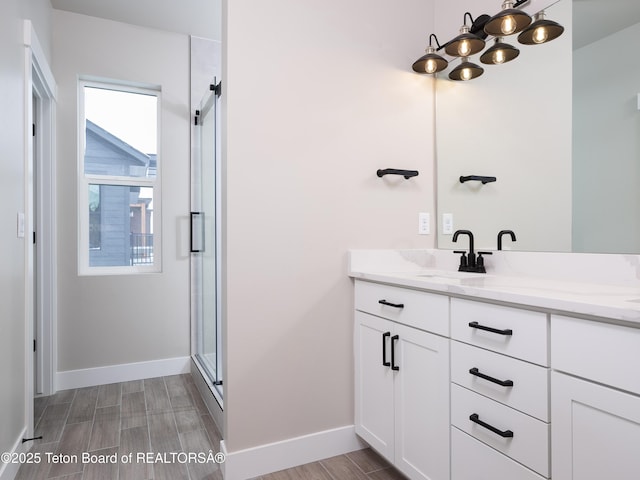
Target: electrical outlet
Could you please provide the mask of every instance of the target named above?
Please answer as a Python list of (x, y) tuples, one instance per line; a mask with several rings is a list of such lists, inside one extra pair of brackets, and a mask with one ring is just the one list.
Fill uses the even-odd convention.
[(442, 216), (442, 233), (446, 235), (452, 235), (453, 233), (453, 214), (449, 213), (444, 213)]
[(421, 212), (420, 214), (419, 212), (419, 219), (418, 234), (423, 235), (430, 234), (430, 214), (425, 212)]

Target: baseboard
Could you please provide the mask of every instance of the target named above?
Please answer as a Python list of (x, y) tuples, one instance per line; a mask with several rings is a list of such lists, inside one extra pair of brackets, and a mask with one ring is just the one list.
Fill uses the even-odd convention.
[(191, 361), (189, 356), (134, 363), (58, 372), (56, 378), (57, 391), (106, 384), (186, 373), (190, 372)]
[(225, 457), (225, 461), (221, 465), (224, 480), (245, 480), (281, 470), (362, 449), (366, 446), (355, 434), (355, 427), (351, 425), (264, 445), (248, 449), (228, 453), (224, 439), (221, 443), (221, 450)]
[[(18, 472), (20, 466), (20, 462), (10, 463), (5, 463), (0, 460), (0, 480), (14, 480)], [(27, 428), (25, 427), (14, 444), (13, 449), (9, 453), (14, 454), (18, 454), (26, 452), (31, 445), (31, 443), (23, 443), (21, 439), (26, 438)]]

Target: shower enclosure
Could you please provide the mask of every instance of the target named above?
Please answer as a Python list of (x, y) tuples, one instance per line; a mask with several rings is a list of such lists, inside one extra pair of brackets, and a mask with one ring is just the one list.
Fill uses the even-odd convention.
[(221, 403), (223, 393), (221, 325), (220, 290), (220, 217), (220, 135), (219, 128), (220, 122), (219, 99), (221, 90), (219, 81), (214, 80), (195, 113), (194, 120), (194, 129), (192, 171), (191, 253), (192, 277), (192, 314), (195, 328), (193, 341), (195, 361), (213, 392)]

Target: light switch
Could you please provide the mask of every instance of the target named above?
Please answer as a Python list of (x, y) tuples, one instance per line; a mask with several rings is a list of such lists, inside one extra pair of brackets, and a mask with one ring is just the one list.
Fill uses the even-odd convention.
[(453, 214), (449, 213), (444, 213), (442, 216), (442, 233), (446, 235), (452, 235), (453, 233)]
[(22, 212), (18, 212), (17, 217), (17, 237), (20, 238), (24, 238), (25, 234), (25, 214)]

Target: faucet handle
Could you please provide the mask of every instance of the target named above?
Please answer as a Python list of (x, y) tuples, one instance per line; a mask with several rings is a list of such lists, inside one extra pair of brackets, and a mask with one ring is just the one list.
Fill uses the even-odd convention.
[(492, 255), (493, 253), (494, 252), (484, 251), (478, 251), (477, 253), (478, 255), (476, 263), (476, 267), (477, 267), (479, 273), (486, 273), (483, 255)]
[(465, 268), (468, 266), (468, 262), (467, 255), (466, 257), (467, 252), (463, 250), (462, 251), (458, 250), (457, 251), (453, 251), (454, 254), (461, 254), (460, 261), (459, 269)]

